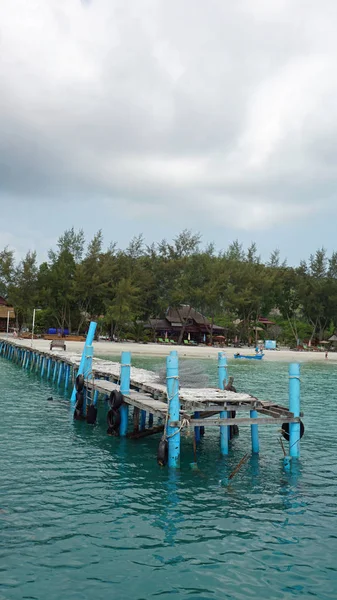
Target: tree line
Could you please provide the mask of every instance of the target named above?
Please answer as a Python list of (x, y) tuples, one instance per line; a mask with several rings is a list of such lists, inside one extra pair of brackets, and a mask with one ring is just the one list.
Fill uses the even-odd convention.
[(268, 261), (262, 262), (254, 242), (246, 251), (237, 239), (224, 250), (216, 252), (213, 243), (202, 247), (200, 235), (184, 229), (172, 242), (165, 240), (146, 246), (142, 235), (133, 238), (126, 249), (120, 250), (113, 242), (104, 250), (101, 230), (86, 244), (83, 230), (75, 231), (72, 227), (61, 235), (55, 247), (48, 252), (48, 260), (38, 265), (36, 252), (29, 251), (18, 264), (15, 260), (14, 252), (7, 247), (0, 252), (0, 293), (15, 309), (18, 328), (31, 326), (33, 309), (38, 307), (37, 324), (41, 331), (49, 327), (56, 327), (78, 333), (85, 332), (89, 319), (97, 319), (100, 333), (122, 337), (130, 336), (136, 339), (150, 338), (154, 332), (144, 330), (144, 323), (163, 316), (168, 307), (178, 307), (182, 304), (191, 305), (214, 323), (224, 326), (229, 337), (237, 335), (244, 341), (248, 340), (260, 316), (270, 315), (275, 324), (266, 334), (280, 342), (295, 344), (297, 339), (321, 340), (334, 332), (337, 322), (337, 253), (328, 256), (323, 247), (294, 268), (281, 261), (278, 249), (272, 252)]

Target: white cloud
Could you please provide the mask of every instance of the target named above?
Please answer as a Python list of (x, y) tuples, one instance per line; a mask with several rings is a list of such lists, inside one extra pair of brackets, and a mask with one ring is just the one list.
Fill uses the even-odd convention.
[(248, 231), (267, 229), (290, 219), (290, 212), (304, 220), (316, 214), (323, 199), (326, 213), (335, 213), (336, 166), (337, 80), (336, 6), (334, 0), (323, 3), (285, 0), (240, 0), (236, 2), (193, 0), (90, 0), (2, 0), (0, 7), (0, 130), (0, 203), (26, 198), (28, 202), (95, 198), (95, 206), (128, 207), (128, 215), (170, 215), (176, 210), (187, 219), (193, 210), (193, 223), (217, 227), (234, 220), (236, 228)]

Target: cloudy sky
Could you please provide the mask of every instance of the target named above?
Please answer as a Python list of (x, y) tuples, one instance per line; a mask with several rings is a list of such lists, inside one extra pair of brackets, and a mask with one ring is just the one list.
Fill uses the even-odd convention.
[(109, 0), (0, 0), (0, 247), (9, 244), (20, 256), (29, 248), (37, 250), (41, 258), (66, 227), (83, 227), (88, 238), (101, 227), (107, 242), (114, 240), (123, 248), (132, 236), (142, 232), (148, 242), (172, 237), (184, 228), (200, 231), (205, 241), (214, 241), (220, 250), (237, 237), (246, 245), (255, 240), (264, 259), (276, 247), (293, 264), (323, 244), (329, 251), (337, 247), (335, 220), (337, 216), (337, 0)]

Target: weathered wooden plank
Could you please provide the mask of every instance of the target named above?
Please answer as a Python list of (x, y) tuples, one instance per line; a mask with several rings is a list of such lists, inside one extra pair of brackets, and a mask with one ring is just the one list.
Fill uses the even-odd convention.
[[(235, 411), (251, 410), (253, 408), (268, 416), (272, 416), (274, 423), (278, 415), (285, 422), (285, 418), (290, 416), (288, 409), (270, 401), (262, 401), (248, 394), (238, 393), (211, 388), (200, 389), (180, 388), (179, 392), (182, 409), (184, 413), (197, 411), (218, 412), (222, 410)], [(166, 386), (160, 382), (158, 377), (155, 373), (131, 367), (130, 394), (127, 399), (130, 404), (144, 410), (160, 415), (167, 412), (167, 399)], [(94, 378), (93, 386), (91, 381), (85, 381), (86, 387), (95, 389), (104, 394), (110, 394), (112, 390), (119, 389), (120, 369), (121, 364), (94, 357), (92, 367)], [(43, 350), (34, 350), (35, 354), (56, 360), (71, 366), (75, 369), (80, 365), (81, 355), (70, 352)], [(17, 340), (4, 340), (7, 344), (31, 352), (30, 341), (25, 344)], [(149, 404), (150, 396), (155, 403), (153, 406)], [(109, 381), (103, 380), (98, 377), (108, 377)], [(259, 422), (263, 424), (260, 418)]]
[(149, 429), (146, 429), (142, 431), (134, 431), (127, 434), (128, 439), (138, 439), (150, 436), (164, 431), (164, 425), (160, 425)]
[[(214, 419), (206, 418), (190, 419), (190, 427), (201, 426), (207, 426), (215, 427), (237, 425), (251, 425), (255, 424), (260, 425), (271, 424), (296, 423), (300, 422), (300, 419), (295, 417), (291, 418), (283, 417), (285, 418), (269, 418), (265, 417), (257, 418), (244, 418)], [(172, 427), (180, 427), (181, 423), (177, 421), (172, 421), (168, 424)]]
[(275, 418), (280, 417), (293, 417), (293, 413), (292, 413), (286, 409), (285, 409), (281, 411), (276, 411), (272, 409), (267, 409), (263, 408), (263, 409), (257, 407), (256, 409), (258, 413), (268, 415)]

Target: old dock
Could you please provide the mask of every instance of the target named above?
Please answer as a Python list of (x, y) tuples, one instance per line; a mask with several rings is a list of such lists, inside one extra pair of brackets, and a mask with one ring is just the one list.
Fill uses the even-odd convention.
[(107, 421), (109, 434), (136, 439), (155, 434), (162, 434), (157, 457), (159, 464), (177, 468), (180, 463), (180, 436), (193, 427), (195, 443), (199, 442), (206, 426), (220, 428), (220, 453), (225, 456), (229, 453), (230, 442), (240, 425), (251, 425), (251, 453), (259, 453), (259, 425), (275, 425), (282, 429), (285, 439), (289, 440), (289, 455), (284, 452), (284, 468), (290, 468), (291, 458), (298, 458), (300, 453), (300, 441), (304, 428), (300, 418), (300, 370), (298, 364), (291, 364), (289, 370), (289, 408), (270, 401), (261, 400), (249, 394), (228, 390), (228, 366), (224, 352), (218, 353), (218, 388), (204, 388), (200, 389), (184, 388), (179, 385), (178, 351), (172, 350), (166, 360), (166, 385), (161, 384), (158, 376), (152, 372), (131, 367), (131, 353), (123, 351), (120, 363), (93, 358), (93, 345), (96, 323), (91, 322), (82, 356), (61, 350), (38, 350), (20, 341), (2, 338), (0, 342), (0, 356), (52, 382), (68, 394), (74, 410), (74, 418), (86, 420), (90, 424), (96, 423), (97, 405), (102, 399), (108, 401)]

